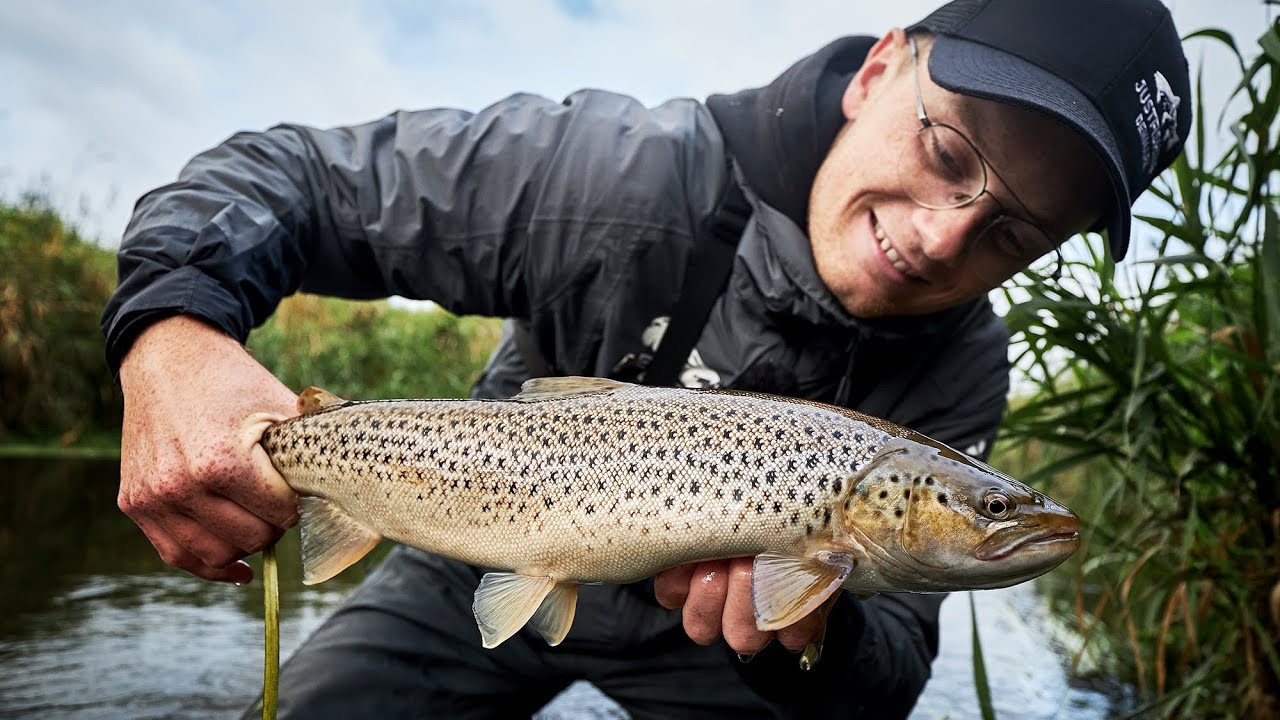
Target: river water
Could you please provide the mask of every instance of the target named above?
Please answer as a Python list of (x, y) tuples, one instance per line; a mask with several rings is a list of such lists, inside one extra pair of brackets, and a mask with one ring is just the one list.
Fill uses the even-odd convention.
[[(114, 461), (0, 460), (0, 718), (119, 719), (235, 717), (262, 689), (262, 597), (260, 584), (244, 588), (204, 582), (164, 567), (139, 530), (114, 507), (118, 471)], [(1066, 670), (1072, 637), (1048, 612), (1029, 584), (1007, 590), (973, 593), (998, 718), (1097, 720), (1115, 715), (1114, 692), (1104, 693), (1071, 679)], [(973, 681), (968, 594), (954, 594), (943, 603), (942, 650), (913, 720), (980, 718)], [(279, 547), (282, 596), (281, 651), (285, 658), (352, 588), (362, 574), (357, 568), (314, 588), (300, 584), (295, 533), (289, 533)], [(625, 713), (591, 685), (577, 682), (537, 714), (538, 720), (627, 717)]]

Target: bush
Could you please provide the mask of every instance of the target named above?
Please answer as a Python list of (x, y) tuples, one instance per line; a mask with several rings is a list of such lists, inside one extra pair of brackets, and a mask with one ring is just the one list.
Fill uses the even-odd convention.
[(1243, 79), (1236, 94), (1248, 100), (1248, 109), (1229, 124), (1237, 142), (1212, 165), (1204, 161), (1204, 107), (1196, 107), (1195, 142), (1153, 188), (1168, 213), (1142, 219), (1161, 235), (1153, 261), (1128, 263), (1129, 273), (1118, 278), (1094, 237), (1060, 283), (1009, 287), (1010, 324), (1034, 393), (1014, 405), (1005, 422), (1005, 436), (1024, 452), (1045, 454), (1031, 482), (1068, 474), (1057, 493), (1082, 512), (1088, 531), (1075, 565), (1074, 587), (1059, 597), (1074, 611), (1089, 642), (1112, 652), (1123, 675), (1136, 682), (1147, 711), (1167, 717), (1276, 717), (1280, 712), (1280, 442), (1280, 230), (1272, 179), (1280, 170), (1276, 115), (1280, 102), (1280, 22), (1261, 38), (1258, 59), (1246, 62), (1230, 36), (1215, 30), (1192, 35), (1225, 44), (1239, 59)]
[(122, 400), (105, 362), (99, 316), (115, 284), (114, 254), (82, 239), (76, 231), (59, 218), (46, 201), (32, 194), (16, 204), (0, 203), (0, 423), (0, 441), (23, 437), (53, 437), (61, 444), (71, 444), (93, 430), (119, 430)]

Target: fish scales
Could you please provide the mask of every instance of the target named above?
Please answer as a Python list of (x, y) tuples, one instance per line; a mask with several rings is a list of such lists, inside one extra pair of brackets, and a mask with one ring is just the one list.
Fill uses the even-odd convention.
[(487, 567), (508, 567), (520, 573), (587, 582), (630, 582), (676, 564), (701, 559), (754, 555), (766, 550), (798, 552), (829, 526), (847, 479), (892, 436), (884, 431), (817, 405), (785, 405), (753, 394), (707, 391), (692, 399), (686, 391), (630, 386), (605, 398), (589, 395), (533, 402), (424, 400), (356, 402), (274, 426), (263, 442), (273, 461), (296, 492), (332, 499), (356, 517), (376, 517), (385, 537)]
[[(580, 583), (635, 581), (690, 561), (754, 555), (751, 589), (757, 628), (775, 631), (829, 605), (840, 587), (865, 595), (888, 591), (927, 592), (1002, 587), (1030, 579), (1061, 563), (1078, 545), (1078, 518), (1050, 498), (941, 443), (890, 422), (819, 403), (737, 391), (652, 388), (595, 378), (530, 379), (512, 400), (420, 400), (345, 402), (313, 387), (299, 396), (300, 415), (267, 428), (261, 442), (272, 463), (300, 497), (304, 583), (322, 582), (357, 560), (384, 538), (495, 570), (483, 576), (472, 604), (483, 646), (495, 647), (527, 624), (554, 646), (571, 628)], [(801, 667), (810, 667), (820, 655), (820, 641), (802, 653)]]

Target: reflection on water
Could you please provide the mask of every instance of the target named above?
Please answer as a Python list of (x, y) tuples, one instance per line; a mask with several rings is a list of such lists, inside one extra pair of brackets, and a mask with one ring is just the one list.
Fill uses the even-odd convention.
[[(118, 470), (113, 461), (0, 460), (0, 718), (232, 718), (262, 690), (262, 600), (260, 583), (244, 588), (206, 582), (164, 567), (141, 532), (114, 507)], [(1025, 588), (978, 593), (978, 613), (997, 710), (1005, 718), (1103, 718), (1112, 714), (1107, 696), (1068, 684), (1063, 656), (1048, 639), (1052, 623), (1035, 595)], [(968, 605), (965, 595), (954, 595), (943, 606), (943, 648), (913, 719), (969, 718), (978, 715), (972, 683)], [(320, 586), (302, 586), (295, 532), (281, 541), (281, 654), (286, 657), (363, 576), (371, 559)], [(588, 684), (575, 684), (539, 714), (539, 719), (625, 717), (621, 710)]]

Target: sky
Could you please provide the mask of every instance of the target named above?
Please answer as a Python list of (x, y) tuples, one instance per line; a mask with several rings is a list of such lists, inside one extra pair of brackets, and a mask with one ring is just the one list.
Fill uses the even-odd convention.
[[(514, 92), (532, 92), (558, 99), (580, 88), (593, 87), (628, 93), (651, 105), (673, 97), (699, 97), (766, 84), (793, 62), (843, 34), (878, 34), (924, 17), (939, 0), (614, 0), (376, 0), (365, 2), (282, 0), (0, 0), (0, 197), (12, 199), (29, 190), (44, 193), (89, 236), (116, 246), (138, 196), (173, 179), (187, 159), (238, 131), (264, 129), (284, 121), (323, 127), (364, 122), (398, 109), (451, 106), (475, 111)], [(1181, 33), (1212, 26), (1225, 29), (1250, 49), (1276, 11), (1259, 0), (1167, 0)], [(1236, 79), (1229, 54), (1207, 41), (1193, 41), (1187, 48), (1193, 70), (1204, 67), (1206, 89), (1221, 96)]]

